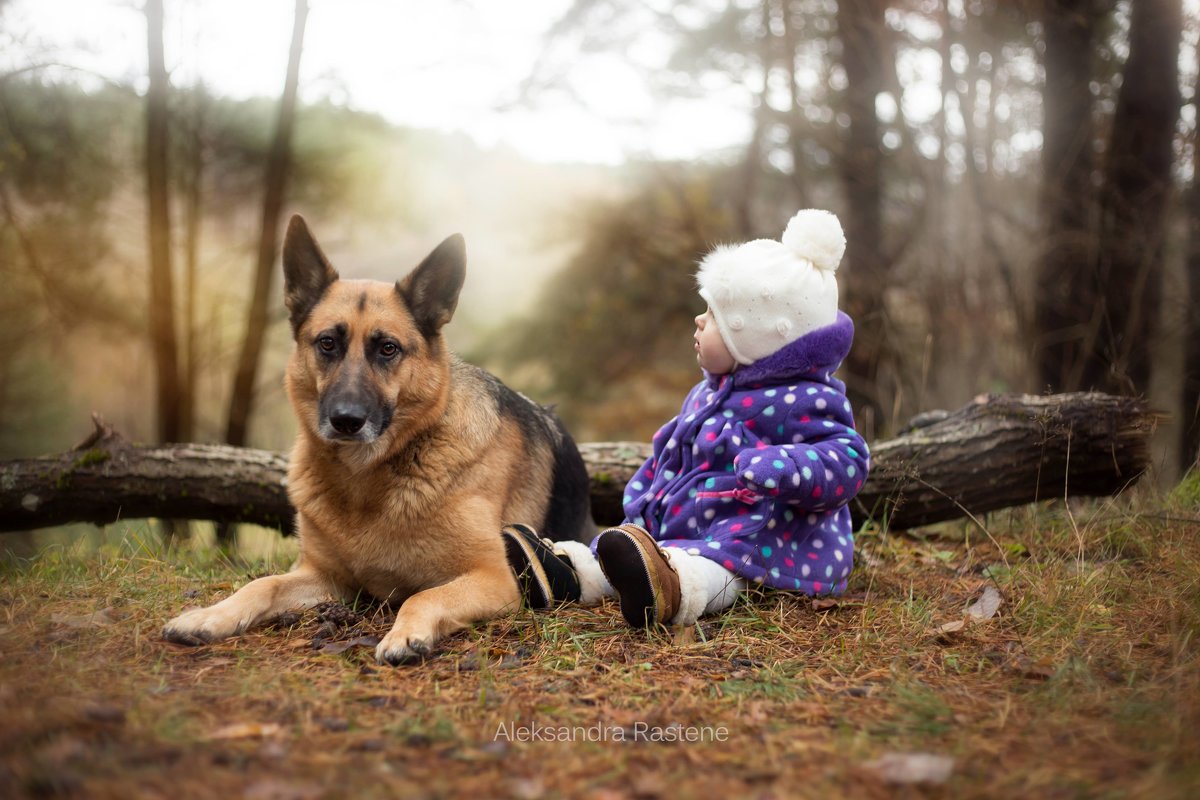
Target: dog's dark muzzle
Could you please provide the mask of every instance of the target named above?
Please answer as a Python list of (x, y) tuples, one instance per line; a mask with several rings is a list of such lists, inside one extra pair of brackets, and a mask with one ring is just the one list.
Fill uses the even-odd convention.
[(373, 441), (383, 432), (390, 420), (390, 414), (384, 406), (358, 394), (331, 393), (321, 402), (320, 415), (320, 432), (323, 437), (333, 440), (368, 442)]

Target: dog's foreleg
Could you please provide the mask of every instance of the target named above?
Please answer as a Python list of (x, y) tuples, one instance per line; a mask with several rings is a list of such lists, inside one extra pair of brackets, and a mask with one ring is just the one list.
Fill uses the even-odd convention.
[(295, 570), (284, 574), (268, 576), (254, 580), (227, 598), (209, 607), (187, 611), (166, 623), (161, 634), (169, 641), (192, 645), (209, 643), (241, 633), (255, 624), (274, 618), (286, 611), (309, 608), (334, 597), (336, 588), (325, 576), (307, 564), (301, 563)]
[(394, 625), (376, 648), (377, 662), (395, 665), (421, 659), (428, 654), (437, 640), (478, 620), (492, 618), (519, 607), (519, 595), (516, 583), (505, 561), (498, 565), (476, 569), (439, 586), (419, 592), (408, 598), (400, 608)]

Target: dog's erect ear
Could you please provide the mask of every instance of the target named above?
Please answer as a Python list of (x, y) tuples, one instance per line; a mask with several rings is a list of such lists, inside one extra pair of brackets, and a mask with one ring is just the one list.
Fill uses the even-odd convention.
[(283, 265), (285, 280), (285, 304), (288, 309), (294, 337), (329, 285), (340, 278), (332, 267), (312, 236), (301, 215), (293, 215), (287, 229), (283, 251)]
[(405, 300), (424, 336), (431, 339), (452, 318), (465, 277), (465, 243), (462, 235), (454, 234), (446, 239), (426, 257), (416, 269), (396, 284), (396, 289)]

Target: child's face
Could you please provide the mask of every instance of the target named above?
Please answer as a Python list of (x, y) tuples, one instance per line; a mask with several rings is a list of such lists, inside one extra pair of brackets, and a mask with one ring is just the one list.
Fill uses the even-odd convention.
[(735, 360), (730, 354), (721, 336), (710, 309), (695, 318), (696, 331), (694, 335), (694, 345), (700, 367), (713, 375), (725, 375), (732, 371), (735, 365)]

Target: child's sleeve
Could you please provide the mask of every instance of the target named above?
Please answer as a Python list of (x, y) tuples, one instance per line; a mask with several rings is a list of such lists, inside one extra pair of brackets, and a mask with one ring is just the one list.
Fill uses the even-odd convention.
[(811, 409), (797, 409), (789, 423), (804, 436), (804, 440), (793, 444), (777, 445), (758, 445), (740, 452), (734, 461), (735, 473), (739, 484), (754, 493), (777, 498), (814, 510), (843, 505), (857, 494), (866, 479), (869, 468), (869, 452), (866, 442), (852, 426), (849, 414), (821, 415), (806, 412)]
[(622, 505), (626, 515), (625, 520), (643, 524), (643, 515), (653, 493), (651, 487), (657, 473), (659, 463), (667, 444), (672, 439), (680, 417), (676, 416), (663, 425), (653, 437), (651, 454), (631, 477), (625, 488)]

